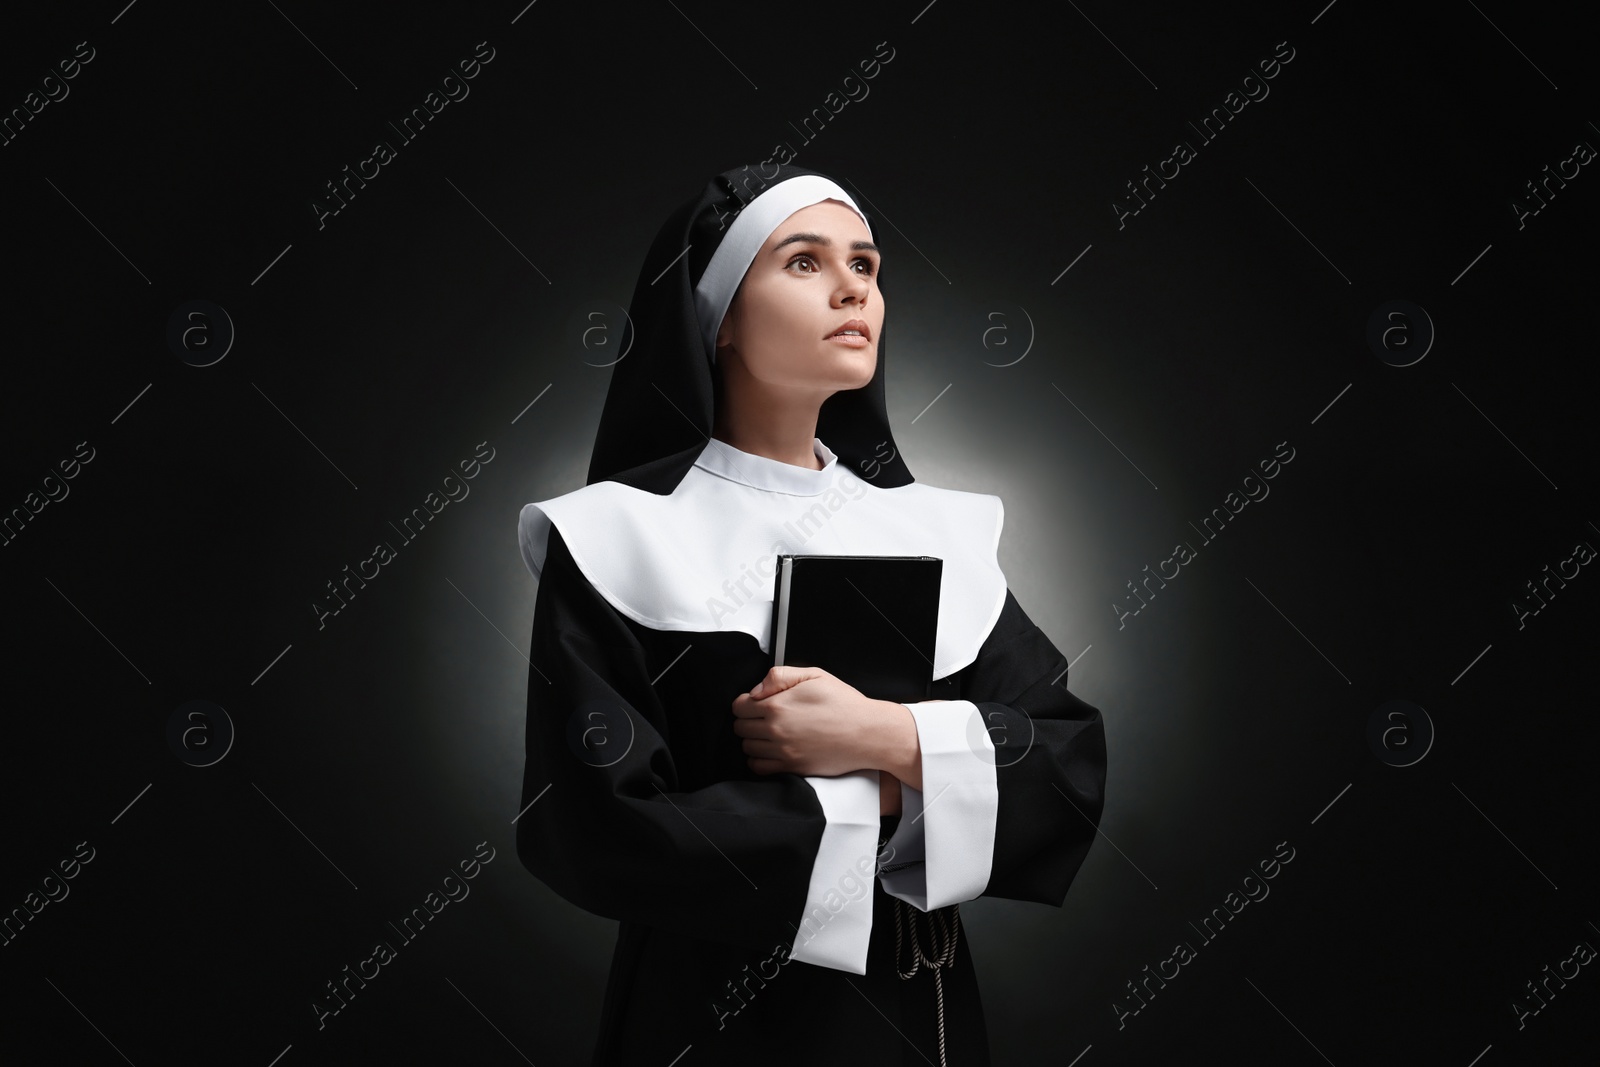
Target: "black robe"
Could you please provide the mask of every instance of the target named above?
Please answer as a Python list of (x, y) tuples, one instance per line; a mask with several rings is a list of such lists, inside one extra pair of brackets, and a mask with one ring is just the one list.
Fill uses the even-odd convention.
[[(564, 899), (592, 913), (620, 921), (593, 1064), (705, 1065), (710, 1064), (940, 1064), (936, 978), (926, 965), (907, 981), (896, 970), (897, 907), (904, 909), (927, 946), (931, 919), (959, 919), (958, 905), (925, 913), (892, 897), (872, 878), (872, 928), (865, 975), (788, 958), (798, 936), (826, 818), (815, 791), (801, 775), (751, 772), (732, 722), (731, 702), (761, 679), (773, 662), (751, 635), (738, 631), (653, 630), (620, 613), (593, 588), (552, 524), (536, 598), (529, 671), (526, 771), (516, 841), (521, 862)], [(1060, 906), (1094, 838), (1103, 803), (1106, 757), (1101, 713), (1066, 690), (1066, 660), (1007, 591), (1001, 613), (972, 664), (934, 682), (930, 698), (975, 702), (995, 744), (998, 800), (991, 872), (984, 895)], [(964, 929), (960, 930), (950, 966), (941, 970), (945, 1063), (967, 1067), (990, 1063), (986, 1026)], [(880, 846), (900, 817), (883, 816)]]

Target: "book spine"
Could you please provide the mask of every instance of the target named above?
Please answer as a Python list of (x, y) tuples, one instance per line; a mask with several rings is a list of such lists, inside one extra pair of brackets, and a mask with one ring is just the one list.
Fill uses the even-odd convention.
[(782, 665), (785, 661), (789, 594), (792, 563), (792, 556), (780, 555), (778, 569), (775, 579), (773, 627), (773, 645), (774, 665)]

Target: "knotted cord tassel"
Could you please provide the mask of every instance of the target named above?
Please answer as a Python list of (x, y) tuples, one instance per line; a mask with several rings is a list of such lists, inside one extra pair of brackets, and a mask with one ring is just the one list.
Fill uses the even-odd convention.
[[(953, 964), (960, 930), (959, 904), (954, 904), (928, 912), (923, 912), (899, 898), (895, 898), (896, 954), (897, 968), (902, 979), (910, 980), (924, 964), (934, 973), (937, 1002), (937, 1027), (939, 1043), (940, 1067), (947, 1067), (942, 979), (943, 970)], [(908, 924), (911, 931), (912, 955), (908, 962), (905, 954), (903, 931)], [(928, 947), (924, 947), (921, 931), (926, 928)]]

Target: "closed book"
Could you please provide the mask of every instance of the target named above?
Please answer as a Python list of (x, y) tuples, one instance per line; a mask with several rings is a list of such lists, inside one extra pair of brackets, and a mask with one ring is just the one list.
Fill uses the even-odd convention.
[(909, 703), (929, 698), (936, 644), (942, 559), (929, 556), (876, 556), (780, 554), (774, 580), (772, 644), (775, 665), (814, 666), (830, 672), (870, 698)]

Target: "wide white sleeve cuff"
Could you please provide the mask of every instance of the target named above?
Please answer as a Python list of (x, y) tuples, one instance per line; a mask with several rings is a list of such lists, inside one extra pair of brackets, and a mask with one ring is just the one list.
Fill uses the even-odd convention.
[(921, 749), (922, 790), (901, 783), (902, 807), (900, 822), (888, 845), (888, 857), (879, 878), (885, 892), (926, 911), (979, 897), (987, 887), (992, 867), (998, 803), (997, 761), (994, 746), (977, 706), (966, 699), (907, 703), (915, 721)]
[(872, 923), (872, 889), (877, 860), (880, 823), (880, 790), (878, 770), (861, 770), (837, 776), (805, 776), (821, 803), (827, 821), (811, 874), (806, 906), (789, 959), (864, 975)]

